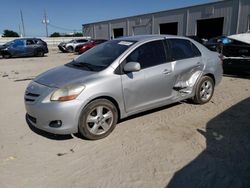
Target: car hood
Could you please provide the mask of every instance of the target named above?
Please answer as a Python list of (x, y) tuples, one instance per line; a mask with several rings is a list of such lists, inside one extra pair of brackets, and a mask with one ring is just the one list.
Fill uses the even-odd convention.
[(34, 79), (34, 81), (40, 84), (45, 85), (51, 87), (60, 88), (67, 85), (77, 83), (82, 83), (88, 79), (89, 79), (91, 75), (95, 74), (95, 72), (87, 71), (82, 69), (71, 67), (69, 67), (65, 65), (61, 66), (60, 66), (47, 71), (41, 74)]
[(228, 38), (236, 40), (247, 44), (250, 44), (250, 33), (243, 33), (241, 34), (237, 34), (229, 36), (228, 37)]

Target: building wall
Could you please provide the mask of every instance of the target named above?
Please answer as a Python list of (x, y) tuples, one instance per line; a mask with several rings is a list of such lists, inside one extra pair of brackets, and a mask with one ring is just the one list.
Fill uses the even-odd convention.
[(95, 24), (94, 27), (94, 33), (92, 33), (96, 35), (95, 36), (94, 38), (101, 38), (99, 39), (105, 38), (103, 39), (109, 38), (109, 27), (108, 23), (98, 23), (100, 24)]
[(235, 25), (236, 28), (236, 26), (232, 19), (233, 13), (233, 5), (232, 1), (225, 1), (225, 2), (207, 6), (190, 8), (189, 11), (189, 19), (188, 35), (196, 35), (197, 33), (196, 28), (197, 20), (198, 20), (223, 17), (224, 18), (223, 31), (223, 35), (228, 35), (232, 34), (231, 28), (231, 24)]
[(138, 34), (160, 34), (160, 24), (165, 23), (178, 22), (178, 35), (197, 35), (197, 20), (224, 17), (223, 30), (223, 35), (231, 35), (231, 34), (247, 32), (249, 28), (250, 20), (250, 0), (226, 0), (222, 1), (184, 8), (173, 10), (159, 12), (141, 15), (119, 19), (106, 21), (83, 25), (83, 32), (85, 36), (90, 36), (93, 38), (103, 38), (108, 39), (112, 38), (113, 34), (113, 29), (118, 28), (123, 28), (124, 36), (128, 36)]
[(160, 24), (166, 23), (177, 22), (178, 22), (178, 35), (185, 35), (186, 31), (186, 27), (185, 22), (186, 24), (186, 11), (183, 9), (179, 10), (175, 10), (162, 12), (155, 14), (154, 15), (154, 26), (155, 24), (154, 30), (154, 34), (160, 34)]
[(250, 1), (248, 0), (241, 0), (240, 3), (241, 7), (240, 5), (240, 12), (238, 22), (238, 33), (248, 32), (247, 31), (249, 30), (250, 18)]

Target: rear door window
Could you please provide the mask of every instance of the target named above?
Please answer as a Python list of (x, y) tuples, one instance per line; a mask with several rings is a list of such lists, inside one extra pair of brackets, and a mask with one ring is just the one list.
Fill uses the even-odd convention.
[(167, 41), (169, 45), (169, 49), (171, 53), (171, 59), (174, 60), (178, 60), (191, 58), (196, 57), (201, 55), (200, 51), (198, 49), (191, 41), (183, 39), (168, 39)]
[(26, 45), (34, 45), (35, 44), (34, 40), (29, 39), (27, 40), (26, 41)]
[(136, 49), (126, 58), (126, 62), (138, 62), (142, 65), (141, 66), (142, 69), (157, 65), (162, 64), (166, 62), (166, 55), (164, 45), (162, 40), (157, 40), (159, 41), (154, 41), (144, 44)]

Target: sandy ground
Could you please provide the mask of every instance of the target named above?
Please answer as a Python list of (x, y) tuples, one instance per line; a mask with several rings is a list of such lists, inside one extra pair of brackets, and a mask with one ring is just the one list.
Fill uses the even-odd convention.
[(53, 50), (47, 57), (39, 58), (30, 58), (0, 59), (0, 183), (0, 188), (37, 187), (91, 187), (115, 187), (143, 187), (147, 188), (168, 187), (172, 188), (177, 187), (222, 187), (233, 188), (250, 187), (250, 80), (245, 78), (224, 77), (221, 84), (217, 87), (213, 98), (209, 103), (201, 106), (183, 102), (138, 115), (121, 122), (110, 136), (104, 139), (96, 141), (88, 141), (75, 136), (55, 136), (30, 129), (25, 120), (25, 111), (23, 99), (23, 94), (30, 79), (42, 72), (52, 67), (64, 64), (76, 56), (72, 54), (63, 54)]

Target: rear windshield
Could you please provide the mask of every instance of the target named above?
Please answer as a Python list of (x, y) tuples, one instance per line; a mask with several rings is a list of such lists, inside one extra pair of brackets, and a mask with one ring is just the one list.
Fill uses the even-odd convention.
[(84, 53), (72, 62), (71, 61), (71, 66), (72, 64), (79, 67), (82, 66), (86, 66), (93, 70), (90, 71), (99, 71), (105, 69), (126, 50), (133, 45), (136, 41), (118, 40), (112, 40), (101, 44), (91, 49)]

